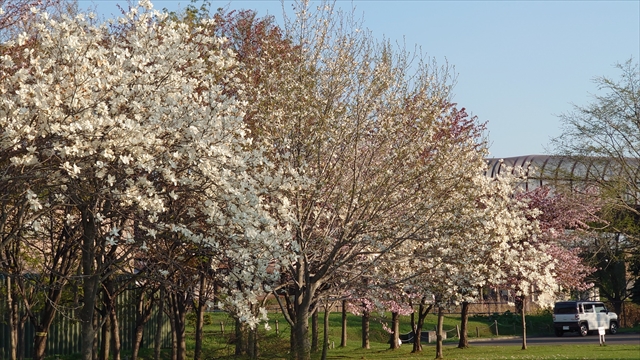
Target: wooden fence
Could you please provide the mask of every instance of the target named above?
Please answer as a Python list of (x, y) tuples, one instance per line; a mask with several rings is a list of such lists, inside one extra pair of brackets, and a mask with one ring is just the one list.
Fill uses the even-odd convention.
[[(47, 342), (46, 356), (67, 355), (80, 353), (81, 327), (76, 315), (79, 311), (75, 314), (71, 310), (64, 314), (59, 312), (49, 330)], [(132, 289), (122, 292), (117, 298), (117, 312), (120, 329), (121, 349), (124, 351), (133, 349), (136, 313), (136, 290)], [(0, 296), (0, 311), (2, 312), (0, 320), (0, 360), (8, 359), (10, 352), (10, 330), (8, 324), (7, 297), (5, 291), (0, 291), (4, 295)], [(31, 323), (27, 321), (23, 324), (23, 329), (19, 335), (18, 354), (19, 359), (32, 358), (35, 332)], [(154, 314), (145, 326), (141, 348), (153, 348), (158, 320), (156, 307)], [(162, 348), (171, 347), (171, 333), (170, 322), (165, 314), (162, 320)], [(6, 289), (4, 281), (0, 280), (2, 290)], [(102, 338), (99, 330), (98, 339)]]

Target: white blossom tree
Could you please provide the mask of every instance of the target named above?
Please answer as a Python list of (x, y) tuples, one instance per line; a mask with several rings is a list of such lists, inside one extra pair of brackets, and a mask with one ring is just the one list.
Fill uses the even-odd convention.
[[(103, 254), (118, 246), (118, 263), (125, 262), (133, 252), (149, 249), (157, 237), (172, 237), (182, 241), (201, 243), (220, 251), (213, 267), (218, 266), (220, 260), (252, 258), (253, 269), (239, 269), (233, 272), (233, 281), (255, 281), (254, 273), (264, 274), (260, 281), (269, 276), (266, 269), (281, 241), (278, 225), (265, 210), (270, 189), (278, 186), (273, 179), (259, 178), (268, 172), (269, 164), (256, 149), (248, 151), (250, 142), (243, 123), (241, 103), (224, 94), (225, 84), (234, 81), (236, 60), (231, 52), (219, 49), (224, 39), (214, 36), (204, 27), (194, 28), (167, 19), (166, 15), (153, 11), (149, 2), (143, 1), (122, 17), (108, 24), (92, 25), (90, 15), (52, 19), (44, 12), (37, 16), (33, 34), (23, 33), (2, 44), (3, 52), (0, 63), (0, 150), (10, 154), (9, 170), (27, 169), (46, 181), (47, 193), (33, 191), (25, 194), (32, 207), (53, 207), (67, 204), (77, 209), (77, 221), (81, 226), (83, 307), (80, 317), (82, 324), (82, 358), (91, 359), (95, 329), (93, 323), (96, 295), (108, 264), (102, 263)], [(246, 289), (229, 300), (243, 309), (247, 296), (254, 296), (255, 285), (249, 284)], [(168, 215), (172, 202), (183, 197), (192, 199), (181, 213)], [(132, 228), (134, 221), (145, 233), (134, 238)]]
[[(419, 338), (426, 315), (433, 309), (437, 310), (438, 318), (436, 357), (442, 358), (442, 312), (449, 307), (473, 300), (478, 296), (478, 288), (489, 284), (504, 283), (510, 275), (504, 270), (519, 266), (520, 259), (511, 255), (512, 247), (537, 233), (537, 223), (530, 218), (537, 211), (529, 209), (527, 203), (516, 197), (517, 183), (522, 180), (516, 175), (508, 173), (494, 179), (485, 177), (486, 165), (482, 161), (476, 164), (475, 176), (467, 180), (474, 186), (461, 187), (449, 196), (448, 202), (442, 204), (442, 212), (431, 221), (431, 225), (404, 246), (404, 251), (395, 251), (396, 262), (402, 258), (408, 265), (404, 267), (388, 267), (395, 271), (384, 273), (390, 274), (414, 296), (419, 307), (412, 322), (414, 337), (413, 352), (421, 352), (422, 348)], [(463, 316), (463, 333), (467, 330)]]

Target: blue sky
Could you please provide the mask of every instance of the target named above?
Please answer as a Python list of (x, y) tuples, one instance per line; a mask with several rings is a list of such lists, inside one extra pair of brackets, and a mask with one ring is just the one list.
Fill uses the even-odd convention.
[[(549, 140), (562, 132), (558, 115), (571, 111), (574, 105), (585, 105), (592, 101), (591, 94), (599, 92), (592, 80), (596, 75), (617, 78), (619, 74), (614, 65), (633, 57), (636, 62), (640, 57), (640, 0), (614, 1), (388, 1), (365, 0), (338, 1), (338, 6), (350, 9), (353, 5), (375, 37), (404, 41), (410, 50), (417, 44), (426, 55), (436, 59), (438, 63), (453, 65), (458, 76), (453, 100), (488, 124), (491, 156), (500, 157), (550, 153)], [(263, 15), (271, 14), (281, 19), (282, 7), (280, 0), (230, 1), (212, 1), (212, 8), (252, 9)], [(87, 1), (81, 0), (81, 7), (96, 5), (98, 13), (107, 17), (118, 12), (115, 4), (127, 2), (119, 0), (105, 0)], [(157, 9), (175, 10), (186, 7), (190, 1), (152, 1)], [(285, 7), (290, 8), (291, 1), (285, 1)]]

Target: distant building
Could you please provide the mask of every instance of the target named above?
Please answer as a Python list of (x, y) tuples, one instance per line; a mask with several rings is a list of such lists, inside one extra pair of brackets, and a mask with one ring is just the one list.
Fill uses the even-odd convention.
[[(542, 186), (548, 186), (554, 189), (561, 187), (573, 191), (580, 191), (593, 186), (616, 186), (623, 191), (622, 195), (629, 205), (633, 204), (636, 208), (640, 208), (640, 195), (637, 191), (640, 187), (640, 159), (628, 158), (623, 161), (619, 158), (615, 159), (600, 157), (575, 157), (552, 155), (528, 155), (523, 156), (504, 158), (492, 158), (486, 159), (488, 166), (486, 176), (495, 177), (506, 171), (511, 171), (515, 168), (522, 168), (523, 181), (520, 185), (524, 191), (530, 191)], [(549, 303), (555, 297), (551, 294), (541, 294), (532, 298), (535, 303)], [(593, 288), (586, 296), (593, 300), (599, 300), (598, 288)]]
[(575, 157), (552, 155), (528, 155), (523, 156), (504, 158), (487, 158), (488, 167), (486, 176), (495, 177), (509, 168), (520, 167), (524, 170), (527, 179), (521, 184), (524, 190), (528, 191), (547, 184), (552, 188), (562, 186), (571, 189), (582, 189), (596, 185), (604, 185), (615, 180), (621, 189), (627, 189), (624, 195), (628, 203), (635, 203), (638, 207), (640, 196), (638, 190), (640, 186), (640, 159), (628, 158), (624, 160), (600, 157)]

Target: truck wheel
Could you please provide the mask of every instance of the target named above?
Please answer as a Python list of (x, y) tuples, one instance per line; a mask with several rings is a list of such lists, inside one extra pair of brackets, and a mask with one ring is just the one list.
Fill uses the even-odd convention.
[(609, 334), (616, 334), (618, 329), (618, 326), (617, 322), (612, 322), (610, 323)]
[(562, 337), (564, 333), (564, 331), (560, 328), (556, 328), (555, 331), (555, 335), (558, 337)]
[(589, 330), (587, 324), (581, 324), (579, 330), (580, 335), (584, 337), (585, 336), (587, 336)]

